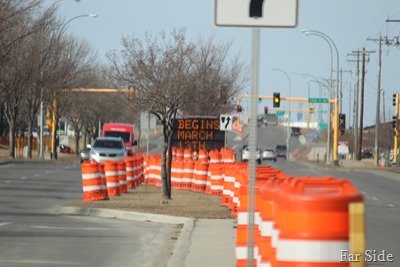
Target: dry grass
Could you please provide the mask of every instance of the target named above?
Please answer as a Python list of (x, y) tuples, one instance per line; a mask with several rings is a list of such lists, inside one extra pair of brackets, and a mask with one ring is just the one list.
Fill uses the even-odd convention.
[(162, 194), (162, 189), (151, 185), (145, 185), (143, 184), (134, 189), (128, 189), (128, 193), (122, 194), (119, 196), (110, 197), (110, 200), (96, 201), (89, 202), (77, 201), (70, 203), (69, 206), (88, 208), (100, 208), (140, 212), (144, 213), (161, 214), (175, 216), (190, 217), (194, 218), (219, 219), (233, 218), (230, 214), (232, 213), (228, 208), (221, 206), (221, 201), (220, 197), (213, 196), (202, 193), (189, 191), (177, 190), (173, 190), (172, 195), (172, 200), (168, 200), (168, 204), (161, 204)]

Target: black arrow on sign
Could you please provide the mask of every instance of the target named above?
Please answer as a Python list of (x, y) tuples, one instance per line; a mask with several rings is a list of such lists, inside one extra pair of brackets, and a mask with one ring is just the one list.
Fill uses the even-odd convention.
[(262, 11), (263, 1), (265, 0), (251, 0), (250, 3), (249, 13), (249, 17), (262, 17)]
[(226, 121), (227, 119), (227, 123), (225, 124), (225, 128), (226, 130), (228, 126), (231, 119), (229, 118), (231, 117), (227, 117)]

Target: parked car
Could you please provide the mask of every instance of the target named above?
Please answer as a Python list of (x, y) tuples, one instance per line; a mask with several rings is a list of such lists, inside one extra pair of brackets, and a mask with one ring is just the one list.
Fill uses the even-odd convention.
[(291, 127), (290, 130), (291, 137), (294, 136), (300, 136), (302, 132), (300, 127)]
[(90, 160), (90, 153), (91, 147), (88, 146), (84, 148), (80, 153), (80, 162), (83, 163), (83, 161), (88, 160)]
[(274, 148), (267, 148), (263, 150), (262, 155), (262, 159), (265, 160), (274, 160), (276, 163), (277, 159), (277, 156), (275, 151)]
[(361, 154), (361, 158), (373, 158), (374, 153), (373, 150), (369, 149), (366, 149), (362, 151)]
[[(250, 153), (249, 149), (247, 145), (244, 145), (241, 151), (241, 161), (244, 162), (249, 160), (250, 158)], [(258, 164), (261, 164), (262, 159), (261, 158), (261, 151), (258, 147), (256, 150), (256, 162), (257, 160)]]
[(286, 161), (287, 149), (286, 145), (276, 145), (275, 148), (276, 153), (277, 157), (283, 157)]
[(90, 160), (97, 162), (103, 162), (107, 160), (115, 160), (119, 161), (127, 156), (127, 151), (126, 151), (123, 139), (119, 137), (101, 137), (96, 139), (90, 151)]

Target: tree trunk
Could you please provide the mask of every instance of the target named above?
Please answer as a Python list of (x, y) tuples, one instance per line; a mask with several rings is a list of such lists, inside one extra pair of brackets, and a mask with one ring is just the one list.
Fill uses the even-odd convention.
[(78, 153), (79, 149), (79, 132), (75, 132), (75, 137), (74, 135), (75, 139), (75, 147), (76, 155), (79, 155), (79, 151)]
[(15, 121), (9, 121), (9, 158), (15, 158)]
[(32, 146), (33, 138), (32, 131), (33, 125), (33, 121), (29, 120), (28, 121), (28, 143), (27, 158), (31, 159), (32, 157)]

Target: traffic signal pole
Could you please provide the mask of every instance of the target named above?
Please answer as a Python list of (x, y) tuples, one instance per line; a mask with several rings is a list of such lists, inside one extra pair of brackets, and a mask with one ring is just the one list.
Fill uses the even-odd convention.
[(339, 121), (338, 104), (338, 100), (337, 98), (333, 100), (334, 106), (334, 115), (333, 130), (334, 128), (333, 137), (333, 163), (335, 166), (339, 166), (338, 151), (338, 127)]

